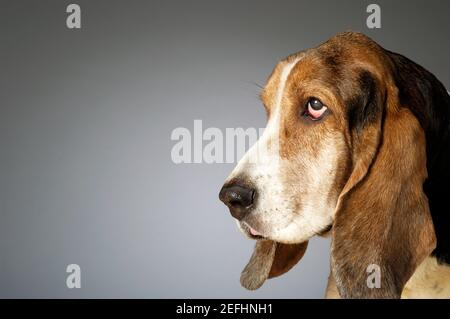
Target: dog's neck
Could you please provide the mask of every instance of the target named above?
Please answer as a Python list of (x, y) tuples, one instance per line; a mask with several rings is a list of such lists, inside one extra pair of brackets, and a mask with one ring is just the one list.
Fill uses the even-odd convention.
[(437, 240), (437, 245), (432, 255), (436, 257), (439, 263), (450, 264), (450, 221), (449, 199), (450, 195), (450, 153), (450, 96), (443, 84), (432, 74), (420, 66), (405, 57), (388, 51), (389, 56), (395, 63), (394, 78), (399, 91), (400, 104), (410, 109), (412, 113), (416, 116), (425, 132), (427, 143), (427, 163), (428, 177), (424, 185), (424, 190), (428, 198), (430, 210), (435, 228)]

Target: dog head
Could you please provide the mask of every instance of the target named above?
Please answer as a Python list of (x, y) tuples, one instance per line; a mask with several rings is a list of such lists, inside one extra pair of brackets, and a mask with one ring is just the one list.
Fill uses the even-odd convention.
[[(425, 133), (415, 115), (403, 103), (396, 79), (397, 63), (390, 54), (364, 35), (355, 33), (344, 33), (333, 38), (318, 47), (289, 56), (277, 64), (261, 93), (261, 98), (268, 115), (267, 127), (259, 140), (244, 156), (225, 182), (219, 197), (229, 208), (239, 227), (248, 237), (258, 240), (252, 257), (241, 277), (241, 284), (250, 289), (256, 289), (267, 279), (288, 271), (304, 254), (309, 238), (332, 229), (332, 266), (340, 294), (345, 297), (371, 296), (398, 297), (402, 288), (416, 267), (435, 248), (435, 235), (426, 197), (422, 186), (427, 176)], [(380, 265), (384, 288), (370, 291), (366, 284), (366, 268), (372, 264)]]

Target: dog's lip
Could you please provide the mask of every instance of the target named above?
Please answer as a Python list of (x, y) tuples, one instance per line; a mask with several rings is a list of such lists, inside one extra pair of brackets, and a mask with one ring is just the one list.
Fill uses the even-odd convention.
[(245, 222), (241, 222), (241, 225), (243, 229), (250, 238), (255, 239), (263, 239), (265, 238), (264, 235)]

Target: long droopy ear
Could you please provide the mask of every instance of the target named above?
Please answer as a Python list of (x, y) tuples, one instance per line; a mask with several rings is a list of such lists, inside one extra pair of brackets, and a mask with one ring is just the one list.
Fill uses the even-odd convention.
[[(393, 102), (396, 98), (382, 98), (373, 94), (368, 94), (372, 96), (364, 102), (376, 104), (381, 111), (355, 133), (353, 141), (353, 170), (339, 198), (332, 232), (332, 270), (341, 298), (399, 298), (405, 284), (414, 272), (416, 268), (432, 251), (436, 244), (434, 229), (428, 206), (428, 201), (423, 189), (423, 184), (427, 176), (425, 138), (424, 133), (417, 120), (407, 108), (401, 108)], [(379, 285), (372, 281), (374, 272), (377, 271)]]
[(283, 244), (268, 240), (257, 240), (254, 251), (248, 263), (242, 272), (240, 281), (242, 286), (250, 290), (255, 290), (261, 287), (266, 280), (266, 279), (279, 276), (290, 270), (303, 256), (306, 250), (308, 242), (304, 242), (299, 244)]

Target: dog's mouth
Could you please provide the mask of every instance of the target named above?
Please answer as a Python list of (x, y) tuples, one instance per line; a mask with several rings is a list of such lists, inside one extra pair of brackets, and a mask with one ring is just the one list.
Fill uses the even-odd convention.
[(261, 239), (265, 239), (266, 237), (261, 233), (252, 227), (247, 223), (245, 222), (241, 222), (240, 225), (242, 229), (249, 238), (257, 240)]

